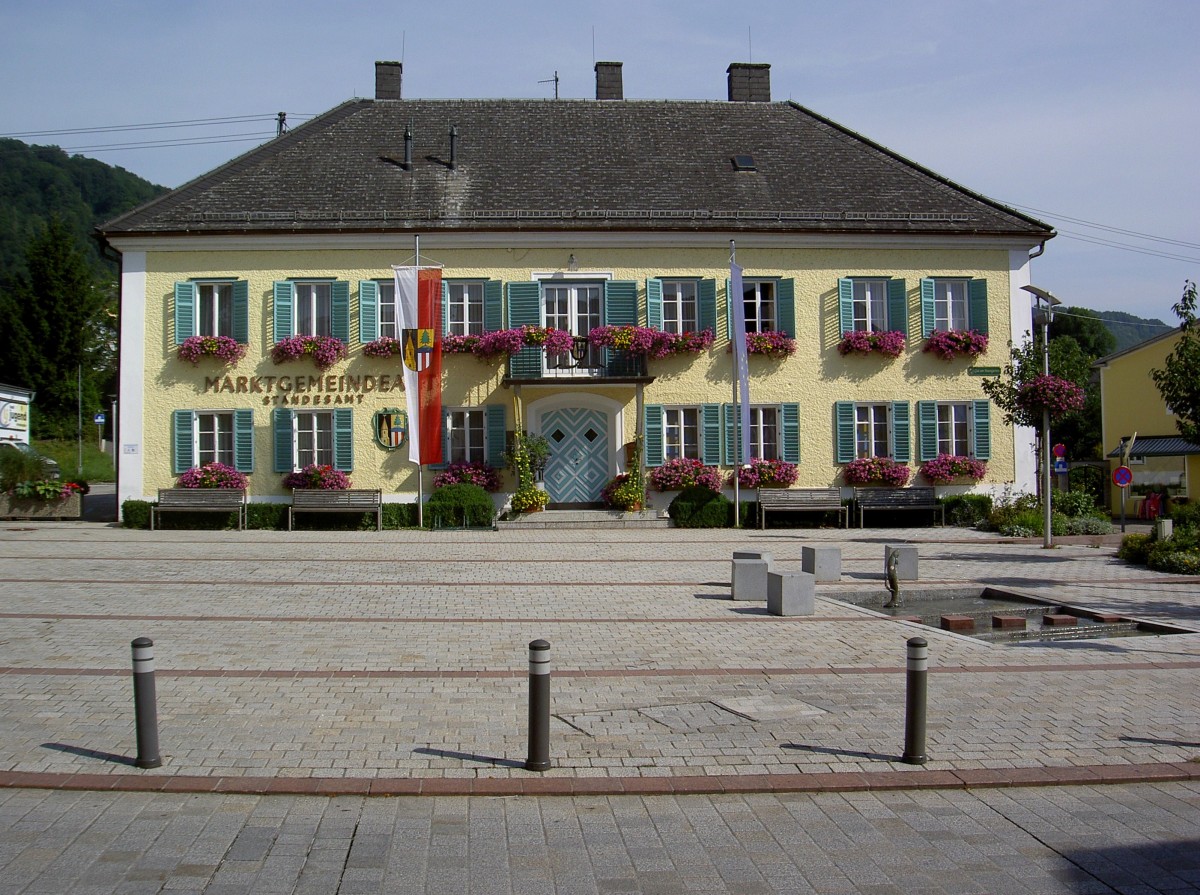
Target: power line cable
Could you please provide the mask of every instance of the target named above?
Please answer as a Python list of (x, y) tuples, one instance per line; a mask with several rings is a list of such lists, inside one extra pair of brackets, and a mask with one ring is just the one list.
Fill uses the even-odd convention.
[(218, 118), (196, 119), (142, 124), (101, 126), (81, 128), (68, 128), (52, 130), (9, 133), (0, 134), (0, 137), (13, 138), (42, 137), (81, 134), (115, 133), (129, 131), (208, 126), (232, 123), (241, 123), (259, 120), (275, 120), (276, 112), (268, 115), (233, 116)]
[(1200, 244), (1153, 235), (1097, 223), (1051, 211), (1039, 209), (1014, 203), (1006, 203), (1012, 207), (1062, 220), (1092, 228), (1116, 233), (1150, 241), (1166, 243), (1183, 247), (1200, 249)]

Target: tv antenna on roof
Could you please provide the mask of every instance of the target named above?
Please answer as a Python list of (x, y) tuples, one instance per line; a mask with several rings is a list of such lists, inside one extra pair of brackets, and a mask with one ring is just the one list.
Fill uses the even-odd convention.
[(556, 70), (552, 79), (546, 79), (537, 81), (540, 84), (554, 82), (554, 97), (557, 101), (559, 97), (559, 75)]

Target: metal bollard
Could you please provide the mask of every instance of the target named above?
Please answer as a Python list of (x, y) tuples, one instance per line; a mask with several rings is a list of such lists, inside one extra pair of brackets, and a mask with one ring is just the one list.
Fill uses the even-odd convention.
[(551, 767), (549, 754), (550, 698), (550, 644), (542, 638), (529, 643), (529, 742), (528, 757), (524, 767), (531, 771), (545, 771)]
[(911, 764), (924, 764), (928, 758), (925, 753), (926, 743), (927, 688), (928, 664), (928, 644), (924, 637), (915, 637), (907, 640), (907, 682), (904, 753), (901, 761)]
[(136, 767), (146, 769), (161, 767), (162, 763), (159, 752), (154, 667), (153, 641), (145, 637), (140, 637), (132, 641), (133, 673), (137, 749)]

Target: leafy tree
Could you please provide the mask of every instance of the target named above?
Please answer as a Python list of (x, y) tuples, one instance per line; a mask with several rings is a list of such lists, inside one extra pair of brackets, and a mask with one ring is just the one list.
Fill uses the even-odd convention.
[(1097, 312), (1084, 308), (1071, 306), (1057, 310), (1049, 328), (1051, 344), (1063, 337), (1072, 337), (1085, 354), (1094, 359), (1113, 353), (1117, 347), (1117, 339), (1106, 325)]
[(1164, 368), (1151, 370), (1151, 376), (1164, 400), (1176, 416), (1176, 426), (1182, 436), (1193, 443), (1200, 444), (1200, 327), (1196, 327), (1197, 293), (1195, 282), (1186, 281), (1182, 296), (1172, 309), (1181, 322), (1180, 337), (1173, 350), (1166, 358)]
[(34, 437), (70, 437), (76, 433), (80, 392), (86, 412), (99, 408), (104, 367), (111, 367), (111, 319), (105, 313), (112, 301), (112, 290), (103, 287), (66, 221), (56, 217), (29, 242), (24, 257), (24, 269), (14, 286), (0, 294), (0, 317), (8, 331), (0, 346), (0, 367), (15, 384), (36, 390), (31, 423)]
[[(1056, 420), (1052, 428), (1052, 439), (1071, 445), (1071, 455), (1080, 458), (1092, 457), (1100, 450), (1101, 442), (1099, 387), (1091, 381), (1091, 364), (1095, 357), (1084, 350), (1073, 336), (1063, 335), (1049, 340), (1050, 370), (1052, 374), (1068, 380), (1084, 389), (1086, 402), (1083, 409)], [(1032, 416), (1017, 403), (1017, 396), (1021, 387), (1043, 372), (1044, 358), (1041, 336), (1039, 332), (1033, 339), (1011, 350), (1009, 363), (1004, 367), (1001, 378), (984, 380), (982, 387), (985, 393), (1002, 412), (1006, 423), (1030, 426), (1040, 430), (1042, 423), (1041, 415)]]

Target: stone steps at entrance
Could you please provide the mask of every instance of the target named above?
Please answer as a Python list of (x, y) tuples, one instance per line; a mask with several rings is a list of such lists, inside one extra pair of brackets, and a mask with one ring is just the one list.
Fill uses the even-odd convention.
[(514, 520), (496, 522), (498, 530), (630, 528), (670, 528), (670, 519), (653, 510), (627, 513), (616, 510), (590, 509), (571, 509), (567, 510), (548, 510), (537, 513), (525, 514)]

